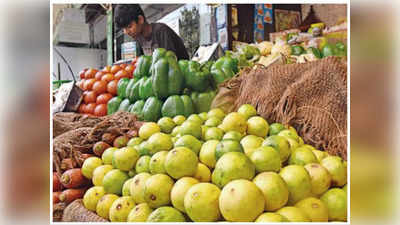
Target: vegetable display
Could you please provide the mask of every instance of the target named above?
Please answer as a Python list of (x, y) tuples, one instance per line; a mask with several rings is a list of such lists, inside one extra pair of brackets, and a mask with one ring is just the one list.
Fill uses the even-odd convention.
[[(287, 63), (301, 63), (315, 60), (330, 56), (347, 57), (347, 46), (340, 41), (333, 44), (327, 42), (326, 37), (319, 38), (318, 48), (312, 46), (308, 47), (304, 42), (298, 42), (298, 33), (292, 33), (284, 37), (288, 40), (277, 39), (275, 43), (265, 41), (258, 44), (245, 44), (240, 46), (234, 51), (226, 51), (224, 55), (215, 61), (208, 61), (201, 64), (195, 61), (185, 60), (177, 60), (175, 53), (162, 48), (155, 49), (152, 56), (142, 56), (138, 58), (128, 66), (124, 64), (105, 67), (101, 72), (90, 68), (79, 73), (82, 78), (78, 85), (84, 90), (84, 102), (79, 108), (79, 112), (101, 116), (106, 114), (110, 115), (118, 111), (128, 111), (137, 115), (141, 120), (150, 121), (157, 121), (161, 115), (187, 115), (192, 112), (196, 113), (207, 112), (217, 92), (217, 87), (222, 83), (230, 79), (238, 73), (241, 68), (252, 67), (258, 63), (268, 66), (277, 61)], [(182, 107), (182, 102), (177, 98), (183, 94), (190, 97), (190, 104), (186, 96), (184, 101), (187, 105), (193, 105), (193, 111), (186, 109), (191, 107)], [(144, 104), (151, 98), (144, 111)], [(145, 112), (152, 112), (147, 116)], [(279, 60), (282, 56), (286, 59)]]
[(135, 69), (136, 60), (133, 60), (131, 64), (123, 64), (104, 67), (101, 71), (93, 68), (82, 70), (79, 74), (81, 80), (75, 84), (83, 90), (83, 101), (79, 107), (78, 112), (90, 115), (99, 116), (103, 116), (114, 113), (114, 110), (108, 111), (109, 106), (107, 105), (112, 98), (117, 95), (122, 98), (126, 98), (126, 89), (130, 79), (133, 78), (133, 72)]
[(108, 114), (112, 114), (118, 111), (128, 111), (136, 115), (140, 120), (149, 121), (156, 121), (163, 115), (173, 116), (182, 115), (186, 117), (194, 113), (205, 112), (209, 110), (212, 101), (216, 94), (215, 85), (215, 81), (211, 73), (211, 69), (215, 63), (222, 73), (229, 73), (227, 80), (238, 71), (237, 64), (237, 60), (227, 56), (221, 59), (219, 63), (211, 61), (201, 64), (195, 61), (181, 60), (178, 62), (174, 53), (161, 48), (154, 51), (152, 56), (142, 56), (138, 58), (135, 73), (135, 77), (130, 79), (121, 79), (118, 84), (118, 96), (111, 99), (108, 103)]

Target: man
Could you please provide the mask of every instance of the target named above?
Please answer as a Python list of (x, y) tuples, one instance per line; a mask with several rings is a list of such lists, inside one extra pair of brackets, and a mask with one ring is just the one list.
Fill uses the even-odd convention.
[(152, 55), (152, 52), (157, 48), (164, 48), (172, 51), (177, 55), (178, 60), (183, 59), (189, 59), (189, 56), (182, 40), (173, 30), (166, 25), (162, 23), (155, 23), (149, 24), (146, 20), (145, 16), (141, 8), (138, 4), (118, 4), (115, 9), (115, 22), (117, 26), (123, 29), (124, 33), (132, 37), (139, 44), (143, 51), (144, 55)]

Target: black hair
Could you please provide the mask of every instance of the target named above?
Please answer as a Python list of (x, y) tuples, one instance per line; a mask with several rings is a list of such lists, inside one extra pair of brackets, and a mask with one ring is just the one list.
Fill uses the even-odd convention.
[(141, 14), (145, 20), (145, 16), (144, 13), (139, 4), (118, 4), (115, 8), (114, 15), (115, 13), (115, 22), (117, 27), (120, 28), (124, 28), (130, 25), (132, 21), (138, 22), (138, 18)]

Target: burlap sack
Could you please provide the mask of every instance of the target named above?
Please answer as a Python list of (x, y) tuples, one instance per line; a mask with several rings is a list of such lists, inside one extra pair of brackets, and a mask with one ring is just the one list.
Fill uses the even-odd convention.
[(60, 203), (53, 204), (53, 222), (58, 222), (62, 221), (63, 214), (65, 207), (66, 209), (67, 204), (63, 202), (58, 202)]
[(69, 131), (72, 130), (84, 127), (93, 127), (98, 123), (104, 120), (103, 119), (102, 117), (89, 116), (87, 115), (69, 112), (62, 112), (54, 114), (53, 119), (53, 138), (59, 136), (59, 135)]
[(109, 222), (109, 221), (99, 216), (94, 212), (88, 210), (83, 206), (83, 202), (82, 199), (77, 199), (68, 205), (64, 210), (62, 218), (62, 222)]
[(125, 135), (132, 131), (137, 132), (142, 124), (134, 114), (126, 112), (117, 112), (117, 113), (107, 116), (101, 118), (101, 121), (91, 127), (83, 127), (66, 132), (53, 139), (53, 166), (60, 175), (63, 171), (61, 165), (62, 160), (66, 158), (70, 158), (73, 160), (73, 164), (81, 167), (85, 158), (82, 154), (88, 153), (92, 153), (92, 148), (95, 143), (102, 140), (102, 135), (105, 133), (115, 134), (116, 136)]
[[(239, 90), (242, 78), (241, 76), (248, 75), (252, 69), (248, 67), (244, 67), (236, 76), (231, 79), (224, 82), (219, 85), (217, 94), (212, 101), (211, 108), (220, 108), (226, 112), (230, 112), (234, 111), (234, 105), (237, 98), (239, 94)], [(281, 65), (286, 64), (287, 59), (282, 53), (276, 57), (271, 61), (267, 60), (268, 66), (277, 65)], [(261, 64), (257, 64), (255, 65), (262, 66)], [(263, 57), (267, 59), (269, 57)], [(262, 60), (260, 59), (259, 63)]]
[(226, 112), (232, 112), (234, 108), (234, 104), (238, 95), (239, 95), (240, 82), (239, 75), (236, 75), (235, 77), (221, 84), (220, 84), (217, 95), (215, 96), (213, 100), (210, 108), (220, 108)]
[(243, 104), (249, 103), (256, 107), (258, 113), (270, 123), (279, 122), (293, 126), (306, 143), (334, 155), (338, 155), (347, 160), (347, 71), (346, 64), (340, 59), (336, 57), (328, 57), (321, 60), (301, 64), (279, 65), (274, 65), (267, 68), (260, 66), (250, 71), (243, 71), (249, 73), (244, 76), (240, 76), (236, 82), (241, 82), (237, 91), (238, 95), (231, 98), (236, 98), (233, 109), (236, 110)]

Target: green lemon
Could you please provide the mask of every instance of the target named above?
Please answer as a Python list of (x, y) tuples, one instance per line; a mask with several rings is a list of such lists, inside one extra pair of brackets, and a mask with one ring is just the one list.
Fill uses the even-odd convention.
[(128, 141), (127, 146), (133, 147), (140, 144), (141, 142), (142, 144), (143, 139), (142, 139), (139, 137), (135, 137), (133, 138), (132, 138)]
[(145, 140), (146, 140), (152, 135), (161, 131), (159, 125), (153, 122), (146, 122), (140, 127), (139, 132), (139, 137)]
[(247, 134), (253, 135), (264, 138), (266, 136), (267, 136), (269, 130), (269, 126), (267, 122), (264, 118), (258, 116), (254, 116), (250, 118), (249, 118), (247, 122)]
[(224, 134), (223, 130), (219, 128), (215, 127), (209, 127), (205, 132), (204, 139), (205, 141), (212, 140), (221, 140)]
[(246, 120), (253, 116), (256, 116), (257, 115), (257, 111), (256, 110), (252, 105), (248, 104), (243, 104), (245, 105), (240, 106), (237, 112), (240, 114), (242, 114), (244, 116)]
[(230, 131), (226, 133), (225, 133), (222, 139), (230, 139), (238, 141), (242, 141), (241, 140), (243, 137), (243, 135), (237, 131)]
[(225, 113), (222, 109), (218, 108), (213, 108), (215, 109), (211, 109), (208, 113), (207, 112), (208, 118), (215, 117), (221, 120), (223, 120), (223, 118), (224, 118), (226, 114)]
[(200, 162), (206, 165), (210, 168), (214, 168), (216, 163), (216, 159), (215, 154), (217, 144), (218, 146), (219, 141), (215, 140), (211, 140), (206, 142), (201, 146), (200, 154), (199, 152), (199, 158)]
[(164, 117), (160, 119), (159, 119), (157, 123), (158, 124), (160, 128), (163, 133), (167, 133), (167, 134), (171, 133), (173, 129), (176, 125), (172, 118), (168, 117)]
[(280, 123), (272, 123), (269, 128), (269, 134), (270, 136), (275, 135), (276, 135), (281, 131), (285, 129), (284, 125), (283, 125)]
[(153, 145), (153, 148), (150, 153), (152, 155), (160, 151), (168, 151), (173, 148), (173, 143), (170, 136), (166, 134), (162, 133), (155, 133), (149, 138), (147, 142)]
[(103, 163), (103, 162), (100, 158), (96, 157), (88, 157), (84, 162), (81, 169), (82, 173), (86, 178), (91, 179), (92, 179), (94, 170), (98, 167), (102, 165)]
[(209, 127), (216, 127), (221, 124), (222, 121), (217, 117), (211, 117), (205, 121), (204, 125), (208, 126)]
[(175, 123), (175, 124), (179, 126), (180, 125), (186, 120), (185, 116), (182, 115), (178, 115), (174, 117), (173, 120)]

